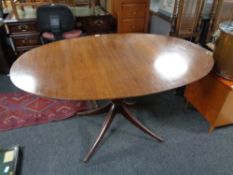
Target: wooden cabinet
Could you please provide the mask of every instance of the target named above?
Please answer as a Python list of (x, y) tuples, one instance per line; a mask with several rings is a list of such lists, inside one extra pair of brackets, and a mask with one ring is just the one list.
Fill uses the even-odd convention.
[(143, 33), (148, 31), (149, 5), (149, 0), (113, 0), (112, 3), (112, 14), (117, 20), (117, 29), (119, 33), (141, 32)]
[(18, 55), (20, 55), (25, 52), (33, 48), (37, 47), (41, 45), (40, 36), (40, 35), (36, 28), (36, 21), (32, 20), (32, 21), (24, 21), (17, 22), (7, 23), (7, 29), (9, 34), (16, 53)]
[(115, 26), (115, 22), (114, 18), (110, 15), (106, 15), (102, 16), (98, 16), (82, 17), (77, 17), (77, 20), (80, 24), (80, 26), (82, 30), (86, 35), (97, 34), (102, 34), (111, 33), (115, 32), (116, 28)]

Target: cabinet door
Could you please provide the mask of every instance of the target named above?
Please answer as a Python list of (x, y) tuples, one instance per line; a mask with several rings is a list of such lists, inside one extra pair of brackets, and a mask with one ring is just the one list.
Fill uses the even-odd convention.
[(149, 19), (149, 0), (119, 0), (118, 3), (118, 12), (117, 16), (118, 30), (119, 33), (128, 33), (143, 32), (147, 32)]

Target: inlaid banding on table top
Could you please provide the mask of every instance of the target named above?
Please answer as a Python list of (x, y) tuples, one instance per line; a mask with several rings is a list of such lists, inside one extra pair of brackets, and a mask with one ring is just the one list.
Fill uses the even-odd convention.
[(96, 100), (107, 99), (119, 99), (146, 95), (160, 92), (182, 86), (197, 80), (208, 74), (213, 65), (212, 54), (199, 46), (187, 41), (172, 37), (163, 36), (148, 34), (112, 34), (110, 35), (91, 36), (51, 43), (32, 50), (24, 54), (13, 64), (10, 74), (12, 82), (18, 87), (23, 90), (34, 94), (62, 99)]

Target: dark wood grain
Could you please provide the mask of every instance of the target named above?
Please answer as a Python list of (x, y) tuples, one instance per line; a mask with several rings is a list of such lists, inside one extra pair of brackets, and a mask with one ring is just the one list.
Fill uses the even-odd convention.
[(91, 36), (51, 43), (32, 50), (22, 55), (13, 65), (10, 72), (10, 76), (13, 83), (18, 87), (23, 90), (34, 94), (61, 99), (97, 100), (106, 99), (119, 99), (140, 96), (157, 93), (185, 85), (197, 80), (208, 74), (213, 65), (212, 54), (199, 46), (178, 38), (146, 34), (110, 34), (112, 35)]

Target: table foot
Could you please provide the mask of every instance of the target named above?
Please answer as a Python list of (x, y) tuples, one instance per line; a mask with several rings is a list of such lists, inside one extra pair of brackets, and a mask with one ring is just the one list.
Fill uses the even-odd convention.
[(120, 108), (120, 111), (122, 115), (134, 125), (138, 128), (152, 137), (157, 140), (161, 142), (165, 141), (161, 138), (161, 137), (154, 133), (149, 129), (142, 124), (138, 119), (131, 114), (129, 112), (126, 108), (126, 106), (125, 108), (124, 106)]
[(215, 128), (215, 126), (211, 126), (208, 131), (209, 134), (212, 133)]
[(90, 150), (85, 157), (83, 161), (85, 162), (85, 163), (89, 161), (90, 157), (92, 156), (96, 149), (99, 144), (104, 136), (107, 130), (111, 124), (112, 121), (115, 116), (115, 109), (116, 109), (115, 105), (112, 105), (109, 112), (108, 113), (106, 117), (101, 130), (95, 142), (91, 148)]
[(110, 126), (113, 120), (117, 113), (120, 113), (128, 120), (134, 125), (141, 130), (152, 137), (160, 142), (162, 142), (164, 141), (161, 137), (154, 133), (149, 129), (142, 124), (138, 119), (131, 114), (130, 113), (125, 106), (125, 104), (123, 100), (115, 100), (103, 107), (96, 110), (92, 113), (90, 114), (96, 114), (96, 111), (99, 113), (101, 112), (105, 112), (108, 108), (108, 113), (105, 119), (100, 132), (93, 145), (85, 157), (83, 161), (83, 162), (87, 163), (90, 159), (92, 155), (93, 155), (104, 136), (106, 132)]

